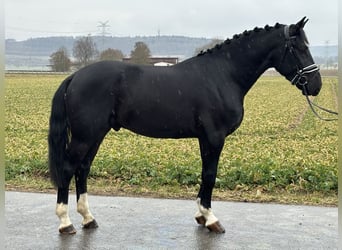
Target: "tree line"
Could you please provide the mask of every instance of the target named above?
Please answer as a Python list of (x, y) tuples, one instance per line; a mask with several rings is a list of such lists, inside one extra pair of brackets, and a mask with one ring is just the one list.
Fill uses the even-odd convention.
[[(73, 61), (71, 60), (67, 50), (65, 47), (61, 47), (55, 52), (50, 55), (50, 64), (52, 71), (59, 72), (65, 72), (70, 71), (72, 67), (78, 69), (85, 66), (97, 61), (110, 60), (122, 61), (124, 57), (123, 51), (117, 49), (109, 48), (100, 52), (98, 50), (96, 44), (90, 36), (85, 36), (87, 37), (82, 37), (75, 41), (73, 48), (72, 54), (75, 60)], [(134, 47), (130, 54), (130, 62), (137, 64), (149, 64), (149, 58), (151, 57), (151, 53), (149, 47), (143, 42), (140, 41), (135, 43)], [(202, 51), (204, 51), (213, 47), (217, 44), (224, 41), (217, 39), (213, 39), (211, 42), (201, 47), (196, 49), (194, 55), (196, 55)]]
[[(109, 48), (100, 52), (99, 51), (96, 44), (90, 36), (85, 36), (87, 37), (82, 37), (75, 41), (73, 48), (72, 54), (75, 60), (72, 61), (66, 48), (64, 47), (59, 48), (58, 50), (50, 55), (50, 66), (52, 71), (59, 72), (65, 72), (70, 71), (72, 67), (78, 69), (97, 61), (110, 60), (123, 61), (124, 55), (121, 50)], [(151, 52), (147, 45), (143, 42), (136, 42), (133, 49), (130, 54), (131, 62), (138, 64), (148, 64), (151, 56)]]
[[(79, 38), (74, 44), (73, 49), (73, 55), (76, 61), (71, 61), (67, 49), (64, 47), (59, 48), (57, 51), (50, 55), (50, 65), (53, 71), (62, 72), (69, 71), (73, 67), (77, 69), (87, 65), (94, 62), (102, 60), (115, 60), (122, 61), (124, 56), (121, 50), (109, 48), (103, 51), (99, 52), (95, 43), (90, 36)], [(149, 59), (151, 55), (150, 49), (148, 47), (144, 42), (136, 42), (134, 48), (130, 54), (131, 60), (129, 60), (133, 63), (142, 64), (149, 64)], [(330, 57), (328, 58), (324, 57), (314, 56), (314, 61), (318, 64), (322, 66), (328, 68), (337, 68), (337, 57)], [(206, 44), (201, 47), (195, 49), (194, 56), (202, 52), (214, 47), (215, 45), (223, 42), (223, 40), (217, 39), (212, 39), (212, 41)]]

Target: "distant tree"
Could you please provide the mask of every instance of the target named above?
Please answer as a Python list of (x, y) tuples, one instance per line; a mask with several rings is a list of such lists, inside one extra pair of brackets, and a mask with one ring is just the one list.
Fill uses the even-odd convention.
[(212, 39), (212, 41), (205, 45), (196, 49), (195, 51), (195, 55), (199, 54), (202, 51), (207, 51), (205, 50), (210, 49), (212, 48), (218, 44), (222, 43), (224, 41), (219, 39), (218, 39), (214, 38), (216, 39)]
[(55, 52), (50, 55), (50, 62), (52, 70), (52, 71), (59, 72), (63, 72), (70, 71), (71, 65), (71, 61), (69, 58), (67, 50), (65, 47), (61, 47)]
[(82, 37), (79, 39), (75, 41), (73, 49), (73, 54), (77, 61), (76, 63), (78, 68), (88, 65), (95, 61), (96, 56), (98, 55), (98, 51), (95, 42), (93, 42), (93, 39), (89, 36), (85, 36), (87, 37)]
[(130, 56), (131, 56), (131, 60), (133, 63), (140, 64), (149, 64), (149, 59), (151, 55), (150, 49), (148, 47), (144, 42), (136, 42), (134, 48), (134, 50), (132, 50)]
[(106, 60), (111, 60), (122, 61), (122, 59), (124, 56), (121, 50), (113, 49), (109, 48), (101, 52), (100, 57), (100, 59), (101, 61)]

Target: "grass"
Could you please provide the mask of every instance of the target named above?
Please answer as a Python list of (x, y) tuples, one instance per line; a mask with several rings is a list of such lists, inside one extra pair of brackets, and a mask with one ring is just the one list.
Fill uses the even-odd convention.
[[(245, 101), (245, 118), (239, 129), (226, 139), (226, 143), (221, 155), (218, 174), (214, 194), (215, 198), (227, 200), (279, 202), (306, 204), (337, 205), (337, 122), (323, 122), (318, 120), (307, 107), (305, 99), (298, 90), (281, 77), (262, 77), (247, 95)], [(124, 195), (142, 195), (179, 198), (194, 198), (197, 193), (200, 181), (201, 163), (197, 139), (176, 140), (152, 139), (134, 134), (125, 129), (118, 132), (111, 131), (103, 142), (91, 168), (89, 183), (90, 193)], [(65, 76), (57, 75), (11, 75), (6, 75), (6, 88), (5, 105), (6, 109), (5, 126), (5, 177), (7, 189), (53, 191), (49, 180), (47, 161), (47, 144), (48, 122), (52, 97), (55, 91)], [(324, 78), (322, 91), (314, 101), (328, 108), (337, 110), (337, 78)]]

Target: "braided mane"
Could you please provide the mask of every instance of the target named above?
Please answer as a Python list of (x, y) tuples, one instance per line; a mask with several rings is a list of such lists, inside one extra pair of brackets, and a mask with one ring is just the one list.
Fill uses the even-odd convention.
[(215, 50), (217, 50), (221, 49), (223, 45), (229, 45), (232, 41), (240, 39), (242, 37), (250, 36), (253, 33), (257, 33), (264, 30), (266, 31), (270, 31), (274, 29), (278, 29), (282, 26), (278, 23), (277, 23), (273, 26), (265, 25), (264, 28), (255, 27), (253, 30), (246, 30), (242, 33), (238, 34), (235, 34), (232, 39), (227, 38), (225, 41), (216, 45), (212, 48), (206, 49), (208, 50), (203, 50), (198, 53), (197, 56), (201, 56), (207, 54), (207, 53), (211, 53)]

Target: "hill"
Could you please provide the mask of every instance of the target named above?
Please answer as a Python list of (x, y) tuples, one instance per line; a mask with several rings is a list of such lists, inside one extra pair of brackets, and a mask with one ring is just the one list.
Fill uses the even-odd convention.
[[(71, 56), (74, 43), (79, 37), (70, 37), (49, 37), (35, 38), (22, 41), (17, 41), (13, 39), (7, 39), (5, 43), (6, 48), (5, 52), (6, 60), (6, 69), (29, 69), (48, 70), (49, 56), (58, 49), (63, 46), (66, 47)], [(113, 48), (121, 50), (127, 57), (137, 41), (141, 41), (147, 44), (151, 51), (152, 55), (176, 56), (180, 57), (180, 60), (193, 56), (195, 52), (195, 49), (203, 46), (211, 41), (211, 39), (205, 38), (198, 38), (179, 36), (147, 36), (125, 37), (108, 37), (94, 36), (93, 39), (97, 45), (99, 51), (109, 48)], [(324, 63), (324, 59), (327, 55), (337, 61), (337, 46), (329, 46), (328, 49), (324, 46), (313, 46), (311, 50), (314, 57), (318, 57)]]

